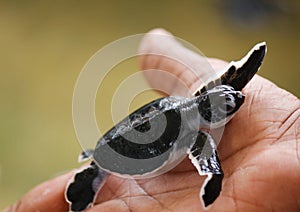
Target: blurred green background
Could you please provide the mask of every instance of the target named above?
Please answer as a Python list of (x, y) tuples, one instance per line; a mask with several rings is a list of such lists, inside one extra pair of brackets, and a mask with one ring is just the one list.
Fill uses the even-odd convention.
[[(226, 60), (239, 59), (257, 42), (265, 40), (268, 45), (268, 52), (259, 74), (273, 81), (280, 86), (300, 97), (300, 86), (298, 64), (300, 44), (299, 40), (300, 32), (300, 6), (299, 1), (270, 1), (266, 0), (238, 1), (174, 1), (73, 1), (0, 1), (0, 68), (1, 72), (0, 83), (0, 115), (1, 119), (0, 126), (0, 209), (15, 201), (31, 188), (39, 183), (78, 166), (77, 155), (81, 150), (76, 138), (72, 121), (72, 95), (76, 80), (83, 66), (94, 53), (106, 44), (122, 37), (138, 33), (144, 33), (155, 27), (163, 27), (179, 37), (192, 43), (208, 56), (218, 57)], [(111, 83), (107, 82), (107, 96), (101, 96), (96, 98), (107, 98), (112, 93), (116, 79), (138, 69), (135, 62), (124, 63), (122, 68), (130, 71), (120, 71), (108, 79)], [(106, 106), (99, 106), (97, 110), (98, 123), (103, 121), (102, 128), (109, 129), (111, 122)], [(139, 99), (139, 104), (146, 103), (148, 97)], [(156, 96), (151, 92), (151, 99)]]

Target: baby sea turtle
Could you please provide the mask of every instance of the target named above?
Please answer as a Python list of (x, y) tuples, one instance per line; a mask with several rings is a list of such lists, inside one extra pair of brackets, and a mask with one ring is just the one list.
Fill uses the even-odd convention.
[(218, 156), (215, 142), (208, 132), (209, 129), (218, 128), (225, 125), (244, 102), (244, 96), (241, 91), (257, 72), (263, 60), (266, 50), (266, 43), (262, 42), (254, 46), (244, 58), (237, 62), (231, 62), (216, 79), (211, 80), (195, 91), (192, 98), (169, 96), (155, 100), (138, 109), (107, 132), (97, 143), (95, 150), (86, 150), (80, 156), (80, 160), (94, 158), (87, 168), (76, 173), (66, 190), (66, 199), (70, 204), (70, 211), (81, 211), (91, 206), (109, 174), (116, 174), (120, 176), (132, 176), (138, 178), (153, 176), (172, 168), (188, 155), (200, 175), (206, 175), (207, 177), (200, 191), (200, 198), (204, 208), (212, 204), (220, 194), (222, 186), (223, 173)]

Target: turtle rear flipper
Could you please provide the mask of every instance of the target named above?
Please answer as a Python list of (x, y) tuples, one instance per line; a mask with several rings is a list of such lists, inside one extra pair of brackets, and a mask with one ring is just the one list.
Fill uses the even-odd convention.
[(81, 211), (91, 206), (95, 199), (98, 192), (105, 182), (108, 175), (108, 173), (101, 169), (93, 162), (87, 167), (83, 170), (82, 170), (75, 174), (74, 181), (70, 183), (67, 187), (66, 194), (66, 199), (70, 204), (70, 211)]
[(188, 152), (190, 158), (193, 164), (196, 168), (200, 176), (207, 175), (207, 177), (204, 182), (200, 191), (200, 199), (205, 209), (216, 200), (220, 193), (222, 188), (222, 180), (224, 176), (216, 150), (216, 146), (213, 139), (210, 135), (203, 131), (199, 131), (197, 138), (195, 142)]

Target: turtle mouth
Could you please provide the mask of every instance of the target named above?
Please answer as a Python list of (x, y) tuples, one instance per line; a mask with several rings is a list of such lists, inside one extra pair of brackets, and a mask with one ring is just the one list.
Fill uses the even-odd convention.
[(245, 95), (240, 91), (236, 91), (236, 98), (237, 96), (236, 100), (238, 104), (237, 105), (241, 106), (244, 102), (245, 99)]
[(225, 102), (227, 103), (226, 104), (227, 114), (230, 115), (237, 111), (241, 106), (244, 102), (245, 98), (245, 95), (241, 93), (243, 92), (237, 91), (236, 91), (234, 95), (232, 95), (230, 100)]
[(238, 91), (237, 91), (237, 97), (240, 99), (244, 99), (245, 97), (244, 93), (243, 95), (242, 92)]

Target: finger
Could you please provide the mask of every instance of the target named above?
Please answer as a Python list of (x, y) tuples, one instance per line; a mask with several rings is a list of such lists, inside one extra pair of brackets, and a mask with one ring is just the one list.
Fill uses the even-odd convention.
[(43, 183), (34, 188), (26, 194), (16, 203), (8, 208), (4, 209), (4, 212), (32, 211), (36, 211), (51, 212), (55, 211), (57, 212), (64, 211), (68, 211), (68, 205), (65, 199), (64, 194), (67, 183), (71, 178), (74, 173), (70, 173), (63, 175)]
[(140, 65), (142, 70), (161, 70), (163, 71), (158, 73), (154, 72), (145, 72), (145, 74), (152, 87), (161, 89), (165, 91), (169, 94), (180, 94), (183, 85), (178, 84), (179, 80), (193, 92), (202, 83), (211, 78), (212, 73), (216, 73), (224, 68), (227, 64), (226, 62), (216, 59), (209, 59), (198, 54), (186, 48), (182, 45), (169, 33), (162, 29), (156, 29), (149, 32), (143, 39), (140, 45), (139, 53), (143, 55), (140, 58)]

